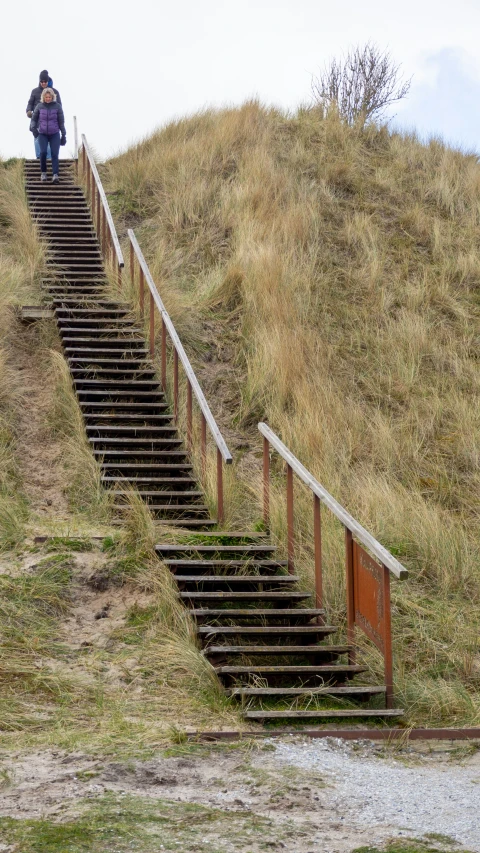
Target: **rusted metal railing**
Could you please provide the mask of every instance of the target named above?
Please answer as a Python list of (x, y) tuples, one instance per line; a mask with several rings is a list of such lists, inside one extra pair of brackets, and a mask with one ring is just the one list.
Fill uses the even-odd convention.
[[(349, 654), (349, 663), (353, 664), (355, 660), (354, 643), (356, 626), (362, 629), (383, 655), (384, 663), (387, 708), (393, 707), (393, 677), (390, 590), (390, 573), (401, 579), (408, 577), (408, 570), (345, 510), (318, 482), (265, 423), (259, 423), (258, 428), (263, 437), (263, 515), (266, 528), (270, 526), (270, 447), (274, 448), (287, 464), (287, 539), (288, 571), (293, 574), (295, 557), (294, 500), (293, 477), (294, 473), (312, 491), (313, 498), (314, 558), (316, 607), (321, 609), (323, 605), (322, 578), (322, 536), (321, 503), (325, 505), (344, 526), (347, 604), (347, 639), (352, 648)], [(367, 552), (359, 543), (368, 548)]]
[(167, 344), (169, 338), (173, 351), (173, 394), (174, 416), (177, 421), (179, 410), (179, 362), (183, 366), (186, 382), (187, 397), (186, 408), (187, 446), (191, 452), (193, 448), (194, 433), (193, 426), (193, 396), (196, 400), (200, 411), (200, 445), (202, 476), (205, 481), (207, 461), (207, 425), (214, 440), (216, 447), (217, 516), (219, 525), (224, 521), (223, 464), (230, 465), (233, 459), (209, 407), (190, 362), (168, 313), (159, 294), (133, 230), (129, 229), (127, 233), (130, 241), (130, 275), (133, 287), (135, 287), (136, 260), (139, 268), (139, 297), (140, 313), (143, 320), (145, 315), (145, 283), (149, 291), (149, 351), (153, 358), (155, 351), (155, 308), (157, 309), (161, 323), (161, 379), (163, 390), (167, 391)]
[(121, 285), (121, 277), (124, 266), (124, 259), (109, 206), (97, 169), (93, 156), (84, 134), (82, 134), (81, 160), (82, 166), (82, 176), (85, 183), (99, 242), (106, 262), (111, 262), (116, 273), (119, 286)]

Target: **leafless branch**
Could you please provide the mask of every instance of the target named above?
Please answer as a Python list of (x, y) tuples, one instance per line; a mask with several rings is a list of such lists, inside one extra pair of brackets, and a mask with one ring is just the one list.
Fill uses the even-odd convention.
[(342, 60), (333, 59), (325, 65), (318, 78), (312, 79), (312, 89), (316, 102), (327, 108), (335, 103), (340, 114), (350, 125), (358, 124), (362, 127), (369, 121), (381, 119), (390, 105), (402, 99), (409, 93), (411, 78), (405, 81), (400, 74), (400, 65), (395, 64), (388, 52), (383, 52), (374, 44), (369, 42), (363, 46), (358, 46), (348, 52)]

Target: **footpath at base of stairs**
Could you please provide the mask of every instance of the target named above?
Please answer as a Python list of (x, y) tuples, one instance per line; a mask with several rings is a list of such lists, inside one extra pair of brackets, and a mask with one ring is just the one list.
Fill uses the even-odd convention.
[(298, 589), (298, 577), (288, 574), (286, 561), (278, 559), (276, 549), (263, 534), (219, 531), (194, 474), (192, 462), (182, 440), (151, 361), (144, 336), (128, 304), (114, 301), (105, 295), (106, 275), (100, 246), (83, 190), (75, 181), (75, 161), (60, 160), (60, 183), (40, 182), (39, 160), (24, 161), (28, 203), (42, 240), (46, 242), (50, 274), (43, 282), (45, 300), (53, 309), (93, 455), (101, 466), (103, 486), (113, 492), (115, 506), (121, 518), (128, 489), (135, 488), (158, 521), (179, 526), (178, 543), (157, 545), (156, 553), (175, 576), (180, 598), (196, 621), (199, 640), (229, 695), (242, 702), (243, 716), (248, 720), (298, 723), (314, 721), (398, 717), (403, 711), (378, 707), (385, 702), (385, 687), (351, 683), (365, 668), (350, 662), (352, 650), (347, 644), (331, 642), (338, 628), (326, 624), (324, 611), (310, 607), (310, 593)]

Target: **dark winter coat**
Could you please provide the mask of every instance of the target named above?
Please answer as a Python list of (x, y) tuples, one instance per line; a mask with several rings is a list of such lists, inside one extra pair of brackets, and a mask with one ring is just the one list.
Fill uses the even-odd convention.
[[(40, 85), (35, 88), (32, 91), (26, 108), (26, 112), (33, 112), (38, 103), (41, 101), (41, 97), (44, 90)], [(56, 95), (57, 103), (61, 105), (61, 98), (59, 93), (57, 89), (53, 88), (52, 81), (49, 79), (48, 85), (53, 91)]]
[(49, 103), (44, 103), (40, 102), (36, 107), (31, 120), (30, 129), (35, 137), (40, 133), (50, 136), (60, 131), (62, 136), (66, 136), (63, 110), (60, 104), (54, 100)]

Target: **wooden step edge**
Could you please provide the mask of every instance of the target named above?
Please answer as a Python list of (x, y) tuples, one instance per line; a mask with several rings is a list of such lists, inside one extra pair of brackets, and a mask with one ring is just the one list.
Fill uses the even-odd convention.
[(226, 688), (225, 691), (228, 696), (233, 697), (290, 696), (304, 696), (321, 697), (324, 695), (337, 695), (341, 696), (358, 695), (384, 695), (386, 692), (386, 687), (382, 686), (360, 685), (355, 685), (344, 687), (326, 686), (322, 685), (317, 687), (283, 687), (263, 688), (241, 687)]
[(242, 714), (245, 719), (256, 720), (279, 719), (303, 719), (344, 718), (342, 717), (352, 718), (399, 717), (404, 715), (404, 709), (367, 709), (359, 708), (357, 709), (340, 709), (308, 711), (280, 711), (276, 710), (268, 711), (246, 711)]
[(227, 634), (263, 634), (277, 636), (296, 634), (300, 635), (317, 634), (332, 634), (338, 631), (338, 626), (319, 625), (293, 626), (244, 626), (240, 625), (230, 626), (199, 626), (196, 630), (198, 635), (203, 636), (208, 636), (218, 634), (226, 635)]
[(252, 654), (261, 655), (292, 655), (303, 656), (312, 654), (321, 656), (327, 654), (341, 655), (349, 652), (349, 646), (336, 646), (315, 644), (311, 645), (259, 645), (248, 644), (240, 646), (231, 646), (227, 645), (217, 646), (209, 646), (203, 650), (203, 654), (207, 656), (220, 655), (238, 655), (243, 654), (247, 657)]

